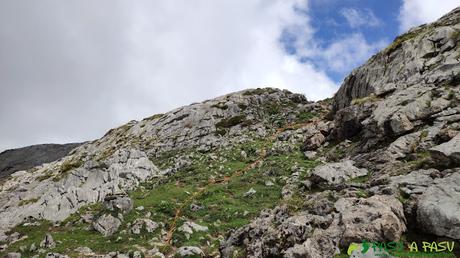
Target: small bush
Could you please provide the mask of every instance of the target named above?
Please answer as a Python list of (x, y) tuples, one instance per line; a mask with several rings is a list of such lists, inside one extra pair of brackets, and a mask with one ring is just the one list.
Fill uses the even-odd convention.
[(219, 128), (229, 128), (239, 124), (245, 121), (245, 116), (241, 115), (237, 115), (237, 116), (232, 117), (228, 119), (223, 119), (216, 124), (216, 127)]
[(31, 198), (33, 199), (21, 200), (18, 205), (21, 206), (22, 206), (34, 203), (38, 201), (40, 199), (38, 198)]
[(379, 99), (376, 95), (372, 94), (371, 95), (361, 98), (353, 99), (351, 102), (352, 105), (361, 105), (363, 104), (377, 101)]
[(81, 167), (83, 165), (83, 161), (79, 160), (67, 160), (63, 162), (60, 169), (61, 172), (64, 173), (73, 169), (75, 169)]

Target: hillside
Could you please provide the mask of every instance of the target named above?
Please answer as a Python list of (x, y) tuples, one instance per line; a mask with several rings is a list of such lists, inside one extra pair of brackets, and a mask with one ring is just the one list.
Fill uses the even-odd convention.
[(78, 147), (81, 143), (73, 143), (69, 144), (47, 144), (35, 145), (11, 150), (7, 150), (0, 153), (0, 178), (5, 177), (17, 171), (30, 169), (37, 166), (57, 160), (65, 156), (74, 148)]
[(413, 28), (349, 75), (333, 98), (311, 103), (303, 95), (270, 88), (245, 90), (187, 106), (112, 129), (103, 137), (75, 148), (67, 156), (47, 164), (15, 173), (4, 179), (0, 187), (0, 254), (9, 257), (318, 257), (346, 257), (350, 246), (356, 246), (351, 257), (379, 257), (375, 250), (365, 254), (360, 253), (362, 241), (392, 242), (400, 241), (406, 246), (415, 241), (456, 243), (452, 252), (459, 256), (460, 224), (460, 49), (460, 8), (454, 10), (434, 23)]

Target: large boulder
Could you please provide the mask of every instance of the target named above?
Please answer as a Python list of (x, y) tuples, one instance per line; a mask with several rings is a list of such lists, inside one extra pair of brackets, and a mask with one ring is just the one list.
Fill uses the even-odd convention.
[(133, 208), (133, 201), (126, 195), (109, 195), (104, 198), (104, 204), (107, 209), (114, 211), (118, 211), (122, 213), (126, 213), (132, 210)]
[(430, 149), (433, 158), (438, 161), (441, 162), (447, 163), (451, 165), (460, 165), (460, 134), (457, 134), (456, 136), (449, 141), (436, 146)]
[(119, 227), (121, 226), (121, 221), (117, 218), (116, 218), (109, 214), (104, 214), (96, 220), (93, 224), (93, 228), (97, 231), (105, 236), (110, 236), (117, 232)]
[(40, 246), (40, 247), (45, 248), (54, 248), (55, 246), (56, 245), (54, 240), (51, 234), (46, 234), (44, 239), (41, 241)]
[(180, 247), (177, 251), (177, 254), (181, 257), (186, 257), (190, 256), (197, 257), (202, 257), (204, 256), (204, 252), (198, 247), (192, 246), (182, 246), (184, 247)]
[(347, 246), (354, 242), (361, 242), (362, 240), (386, 242), (400, 240), (401, 236), (406, 230), (405, 220), (403, 206), (398, 200), (391, 196), (379, 195), (366, 198), (340, 198), (335, 204), (335, 208), (341, 215), (341, 221), (340, 223), (343, 227), (343, 233), (341, 237), (341, 242), (342, 246)]
[(358, 177), (365, 176), (369, 173), (365, 168), (359, 168), (355, 167), (353, 161), (349, 160), (333, 163), (328, 163), (320, 166), (314, 169), (311, 174), (311, 178), (313, 182), (321, 183), (325, 183), (331, 185), (339, 184), (351, 179)]
[(417, 204), (417, 221), (419, 226), (426, 232), (440, 236), (444, 236), (456, 239), (460, 239), (460, 173), (458, 172), (444, 178), (435, 180), (435, 184), (429, 187), (420, 197)]
[(150, 233), (154, 232), (159, 226), (158, 223), (155, 222), (149, 219), (136, 219), (134, 222), (132, 227), (131, 228), (131, 233), (135, 234), (139, 234), (143, 231)]

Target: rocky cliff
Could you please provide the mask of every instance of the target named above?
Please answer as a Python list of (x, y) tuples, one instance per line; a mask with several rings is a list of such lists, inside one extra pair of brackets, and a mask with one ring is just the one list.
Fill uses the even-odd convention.
[[(83, 144), (61, 159), (50, 163), (14, 173), (2, 182), (0, 188), (0, 232), (1, 252), (10, 256), (92, 257), (347, 257), (347, 248), (365, 240), (382, 242), (401, 241), (405, 244), (422, 239), (426, 241), (456, 241), (460, 240), (460, 63), (460, 9), (456, 9), (434, 23), (415, 28), (397, 38), (394, 42), (348, 76), (334, 98), (318, 102), (308, 102), (302, 95), (270, 88), (245, 90), (157, 115), (113, 129), (100, 139)], [(361, 257), (362, 253), (354, 251), (352, 257)]]

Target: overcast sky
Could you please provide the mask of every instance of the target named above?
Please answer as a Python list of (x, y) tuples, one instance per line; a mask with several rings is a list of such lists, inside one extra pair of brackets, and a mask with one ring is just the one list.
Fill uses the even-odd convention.
[(40, 143), (60, 143), (90, 140), (100, 137), (109, 129), (134, 119), (139, 119), (177, 107), (250, 87), (278, 87), (305, 94), (308, 99), (316, 100), (332, 96), (347, 73), (386, 45), (398, 34), (413, 26), (432, 21), (460, 4), (460, 0), (414, 0), (389, 0), (385, 1), (345, 0), (167, 0), (160, 1), (84, 0), (73, 1), (49, 0), (32, 1), (0, 0), (0, 150)]

